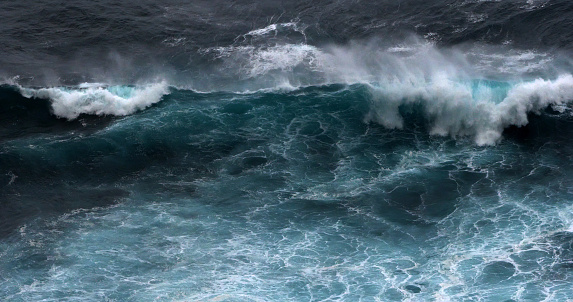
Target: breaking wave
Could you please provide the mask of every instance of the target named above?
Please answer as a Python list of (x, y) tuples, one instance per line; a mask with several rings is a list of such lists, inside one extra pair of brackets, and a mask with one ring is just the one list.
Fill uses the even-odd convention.
[(528, 124), (528, 114), (533, 113), (538, 114), (543, 110), (549, 107), (557, 111), (563, 112), (567, 109), (566, 105), (573, 100), (573, 78), (571, 74), (559, 76), (556, 80), (537, 79), (533, 81), (511, 84), (502, 82), (482, 81), (474, 81), (463, 83), (452, 81), (446, 78), (417, 83), (409, 81), (395, 81), (384, 86), (371, 86), (371, 111), (366, 117), (366, 121), (378, 122), (388, 128), (404, 128), (404, 119), (399, 110), (405, 106), (421, 105), (424, 117), (430, 122), (430, 134), (435, 135), (456, 137), (461, 136), (472, 136), (478, 145), (492, 145), (500, 140), (504, 129), (510, 126), (524, 126)]
[(274, 24), (237, 36), (234, 45), (203, 49), (202, 55), (212, 58), (216, 73), (196, 73), (204, 79), (197, 81), (181, 79), (137, 86), (86, 83), (71, 87), (27, 88), (15, 84), (19, 92), (27, 98), (48, 99), (54, 116), (73, 120), (82, 114), (125, 116), (146, 108), (160, 101), (165, 95), (175, 91), (202, 91), (206, 93), (227, 93), (244, 95), (298, 93), (309, 87), (319, 89), (331, 85), (363, 85), (369, 93), (361, 97), (369, 108), (362, 121), (378, 123), (389, 129), (404, 129), (407, 112), (415, 109), (427, 124), (429, 135), (472, 138), (477, 145), (493, 145), (501, 140), (504, 129), (513, 126), (521, 127), (528, 124), (528, 114), (538, 114), (548, 107), (563, 113), (573, 98), (573, 78), (567, 66), (555, 56), (531, 50), (518, 50), (503, 46), (489, 47), (483, 45), (469, 49), (457, 48), (440, 48), (430, 42), (415, 37), (398, 44), (374, 40), (353, 42), (346, 45), (328, 45), (318, 46), (306, 44), (305, 27), (295, 22)]
[(21, 94), (27, 98), (50, 99), (53, 115), (71, 120), (75, 119), (81, 114), (104, 115), (112, 115), (121, 116), (128, 115), (152, 105), (160, 101), (162, 96), (169, 92), (168, 86), (165, 81), (159, 83), (142, 86), (107, 86), (100, 84), (83, 84), (76, 87), (64, 87), (42, 88), (38, 89), (19, 87)]

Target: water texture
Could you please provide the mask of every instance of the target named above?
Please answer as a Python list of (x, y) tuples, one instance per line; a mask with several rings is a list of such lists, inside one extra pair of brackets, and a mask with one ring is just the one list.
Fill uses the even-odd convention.
[(377, 1), (258, 1), (140, 1), (136, 4), (104, 1), (45, 1), (41, 3), (9, 0), (0, 3), (0, 195), (0, 301), (568, 301), (573, 299), (573, 52), (573, 3), (569, 1)]

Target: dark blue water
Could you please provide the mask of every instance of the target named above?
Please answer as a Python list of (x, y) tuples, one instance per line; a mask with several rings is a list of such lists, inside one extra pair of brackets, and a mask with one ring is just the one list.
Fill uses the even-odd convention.
[(0, 5), (0, 157), (0, 301), (567, 301), (573, 298), (573, 66), (571, 62), (573, 7), (569, 1), (515, 1), (382, 1), (376, 4), (352, 1), (275, 2), (141, 1), (137, 4), (4, 1)]

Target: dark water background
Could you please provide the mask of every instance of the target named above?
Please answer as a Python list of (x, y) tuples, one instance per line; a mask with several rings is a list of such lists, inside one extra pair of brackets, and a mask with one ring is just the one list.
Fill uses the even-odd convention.
[(212, 58), (201, 54), (201, 50), (212, 47), (223, 47), (254, 38), (242, 36), (253, 30), (264, 28), (269, 25), (295, 22), (304, 33), (287, 31), (266, 37), (257, 44), (266, 45), (283, 42), (304, 42), (311, 45), (344, 44), (352, 41), (374, 39), (399, 43), (412, 34), (437, 42), (441, 46), (462, 45), (466, 43), (510, 44), (513, 48), (558, 51), (571, 51), (573, 36), (571, 30), (573, 15), (573, 4), (569, 1), (523, 0), (505, 1), (314, 1), (231, 1), (139, 1), (135, 3), (111, 1), (47, 1), (33, 2), (8, 0), (2, 2), (1, 47), (2, 73), (6, 76), (33, 77), (37, 82), (82, 81), (105, 76), (115, 80), (132, 81), (141, 75), (151, 76), (156, 72), (167, 70), (198, 72), (212, 63)]
[(568, 301), (573, 285), (573, 120), (571, 106), (573, 99), (573, 1), (256, 1), (146, 1), (5, 1), (0, 2), (0, 283), (0, 301), (518, 301)]

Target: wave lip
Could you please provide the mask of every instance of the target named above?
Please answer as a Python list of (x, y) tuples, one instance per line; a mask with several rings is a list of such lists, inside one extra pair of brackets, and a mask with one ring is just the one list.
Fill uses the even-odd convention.
[(46, 99), (50, 100), (53, 112), (56, 116), (72, 120), (76, 119), (81, 114), (125, 116), (146, 108), (160, 101), (163, 96), (169, 93), (169, 87), (165, 81), (162, 82), (140, 86), (107, 86), (95, 83), (85, 83), (72, 88), (66, 87), (56, 87), (35, 89), (31, 88), (19, 87), (19, 91), (24, 97), (31, 98)]

